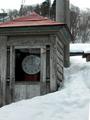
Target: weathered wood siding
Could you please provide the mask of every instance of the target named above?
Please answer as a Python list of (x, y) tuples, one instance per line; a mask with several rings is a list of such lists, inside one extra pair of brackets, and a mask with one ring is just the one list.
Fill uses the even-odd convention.
[[(48, 35), (46, 36), (40, 35), (42, 36), (35, 35), (37, 36), (13, 36), (8, 38), (8, 42), (7, 45), (11, 47), (9, 48), (12, 48), (13, 45), (13, 49), (11, 49), (10, 50), (21, 49), (23, 50), (25, 48), (27, 49), (32, 48), (34, 49), (34, 53), (35, 51), (36, 53), (35, 48), (40, 48), (41, 52), (40, 51), (41, 63), (41, 69), (40, 78), (40, 82), (35, 84), (29, 83), (27, 81), (27, 84), (22, 82), (21, 81), (18, 85), (17, 82), (16, 83), (14, 74), (15, 72), (13, 67), (16, 67), (14, 66), (15, 64), (15, 53), (12, 54), (13, 51), (10, 51), (11, 55), (10, 60), (10, 86), (9, 84), (7, 92), (10, 93), (10, 96), (7, 96), (7, 99), (9, 99), (13, 100), (11, 101), (17, 101), (22, 99), (31, 98), (36, 96), (45, 94), (47, 93), (46, 78), (46, 45), (49, 44), (50, 44), (50, 40)], [(9, 103), (9, 101), (7, 100), (8, 102)]]
[(41, 95), (47, 94), (46, 93), (46, 46), (45, 48), (41, 48), (41, 64), (40, 77), (40, 83), (41, 85), (40, 84), (41, 88), (40, 91)]
[(39, 36), (19, 36), (9, 37), (8, 42), (9, 47), (10, 45), (17, 46), (18, 48), (18, 45), (20, 49), (20, 47), (22, 48), (26, 47), (24, 48), (28, 47), (30, 47), (34, 48), (32, 47), (36, 48), (34, 47), (38, 48), (37, 47), (41, 48), (46, 45), (49, 44), (50, 44), (50, 39), (48, 39), (48, 35), (46, 36), (43, 35)]
[(5, 36), (0, 36), (0, 106), (2, 106), (6, 104), (6, 74), (7, 64), (6, 66), (7, 62), (7, 56), (6, 58), (7, 54), (7, 50), (6, 52), (7, 48), (7, 37)]
[(56, 37), (57, 43), (56, 42), (57, 46), (57, 84), (62, 87), (63, 83), (63, 72), (64, 58), (64, 46), (62, 42), (57, 38)]
[(32, 84), (29, 82), (25, 82), (27, 83), (19, 82), (21, 83), (16, 83), (15, 86), (15, 99), (14, 100), (15, 102), (20, 100), (25, 99), (31, 98), (36, 96), (40, 96), (40, 82), (39, 82)]
[[(0, 39), (0, 105), (2, 105), (23, 99), (30, 98), (40, 95), (47, 94), (45, 93), (53, 92), (57, 90), (57, 86), (62, 86), (63, 80), (63, 73), (64, 55), (64, 46), (62, 42), (54, 35), (45, 35), (47, 36), (41, 35), (42, 36), (35, 35), (37, 36), (8, 36), (8, 40), (6, 36), (1, 36)], [(41, 63), (41, 69), (40, 82), (36, 83), (37, 84), (27, 83), (23, 83), (23, 81), (19, 83), (18, 84), (15, 80), (15, 49), (23, 49), (25, 48), (29, 49), (30, 48), (40, 48), (41, 52), (40, 51)], [(7, 48), (9, 47), (9, 52), (7, 52)], [(48, 50), (50, 52), (47, 52), (47, 48)], [(47, 46), (49, 46), (49, 50), (48, 48)], [(8, 61), (8, 65), (7, 63)]]
[(50, 50), (50, 91), (53, 92), (57, 90), (57, 81), (56, 83), (57, 79), (57, 73), (56, 75), (57, 71), (57, 67), (56, 54), (56, 37), (52, 35), (53, 36), (50, 36), (51, 41)]

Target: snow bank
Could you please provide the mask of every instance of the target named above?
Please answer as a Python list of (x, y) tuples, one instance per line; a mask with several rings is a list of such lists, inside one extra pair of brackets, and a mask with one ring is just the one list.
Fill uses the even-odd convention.
[(89, 105), (90, 92), (89, 88), (90, 88), (89, 76), (90, 70), (90, 63), (86, 63), (81, 57), (72, 57), (71, 60), (71, 64), (70, 68), (66, 69), (65, 70), (65, 88), (57, 92), (46, 95), (45, 96), (37, 97), (34, 98), (29, 100), (25, 100), (5, 106), (0, 109), (0, 120), (88, 120), (89, 113), (88, 109)]
[(74, 44), (70, 44), (70, 52), (79, 52), (90, 53), (90, 44), (85, 44), (87, 43), (83, 44), (81, 43), (78, 43)]

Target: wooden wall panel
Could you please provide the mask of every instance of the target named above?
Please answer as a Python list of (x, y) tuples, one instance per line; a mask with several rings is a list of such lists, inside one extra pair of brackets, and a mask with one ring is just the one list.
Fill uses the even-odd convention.
[(27, 47), (25, 46), (30, 47), (28, 46), (32, 47), (33, 47), (33, 46), (37, 48), (38, 46), (42, 47), (40, 46), (44, 46), (48, 44), (49, 42), (50, 44), (50, 39), (48, 39), (48, 36), (22, 36), (24, 37), (21, 36), (17, 37), (19, 36), (15, 36), (13, 37), (9, 37), (8, 41), (8, 45), (19, 46), (23, 46)]
[(7, 37), (5, 36), (0, 36), (0, 106), (7, 104), (6, 103), (6, 68), (7, 70), (6, 66), (7, 67), (6, 63), (7, 65)]
[(15, 101), (14, 99), (15, 103), (17, 101), (23, 100), (21, 99), (27, 99), (32, 98), (38, 96), (40, 96), (40, 83), (32, 85), (28, 84), (16, 84), (15, 87)]
[(64, 59), (64, 46), (62, 42), (57, 38), (56, 37), (57, 43), (57, 82), (58, 86), (62, 87), (63, 79), (63, 73), (64, 75), (63, 71)]
[(41, 94), (42, 95), (46, 94), (46, 46), (45, 48), (41, 48), (41, 68), (40, 75), (41, 73), (40, 78), (40, 85), (41, 83), (40, 87), (41, 86), (40, 90)]
[(51, 41), (50, 52), (50, 91), (53, 92), (57, 90), (57, 81), (56, 83), (57, 79), (57, 73), (56, 75), (57, 71), (57, 66), (56, 53), (56, 37), (54, 36), (50, 36), (50, 38), (52, 42)]

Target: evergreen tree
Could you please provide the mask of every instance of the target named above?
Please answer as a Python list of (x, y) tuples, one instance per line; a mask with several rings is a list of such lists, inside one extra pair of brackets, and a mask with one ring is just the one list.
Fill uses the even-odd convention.
[(38, 3), (35, 7), (35, 10), (34, 11), (40, 15), (41, 13), (41, 7)]
[(54, 1), (51, 7), (51, 12), (50, 10), (51, 14), (50, 12), (51, 19), (55, 20), (56, 16), (56, 0), (54, 0)]
[(45, 16), (50, 17), (50, 0), (45, 0), (41, 5), (41, 15)]

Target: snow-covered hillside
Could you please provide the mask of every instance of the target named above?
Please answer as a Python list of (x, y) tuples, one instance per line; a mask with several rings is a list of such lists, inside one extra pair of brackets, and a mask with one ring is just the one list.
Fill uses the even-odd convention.
[(0, 120), (88, 120), (89, 112), (89, 108), (88, 110), (89, 105), (90, 93), (90, 74), (89, 76), (90, 70), (90, 62), (86, 63), (85, 60), (80, 57), (71, 57), (71, 64), (70, 68), (66, 69), (65, 70), (65, 87), (61, 90), (57, 92), (46, 95), (45, 96), (37, 97), (34, 98), (29, 100), (25, 100), (5, 106), (0, 109)]

